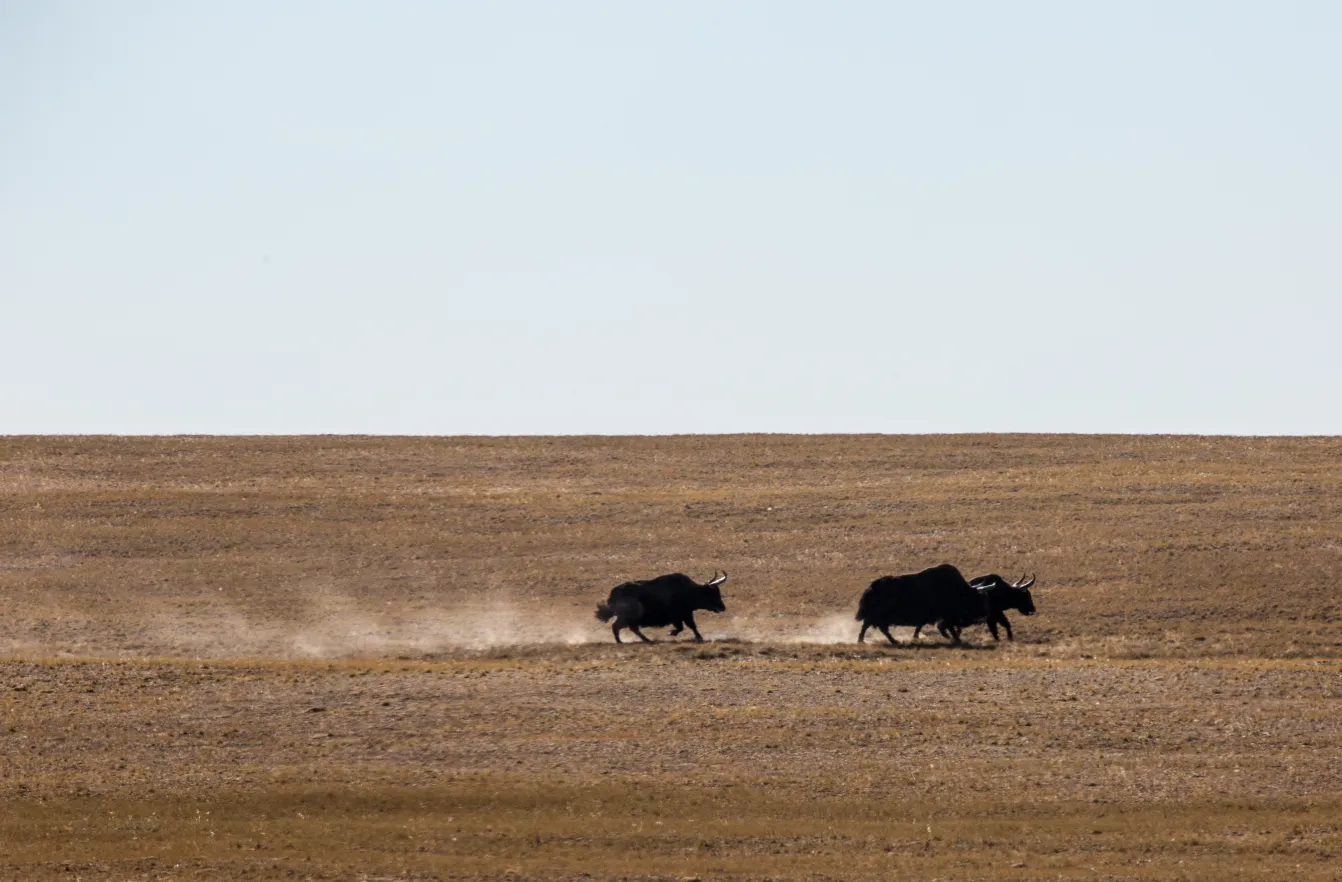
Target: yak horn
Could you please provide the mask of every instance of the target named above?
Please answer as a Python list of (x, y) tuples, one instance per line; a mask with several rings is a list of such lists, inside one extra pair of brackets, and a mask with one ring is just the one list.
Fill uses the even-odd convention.
[(727, 574), (724, 570), (719, 577), (718, 573), (719, 571), (715, 569), (715, 574), (713, 579), (707, 584), (710, 586), (718, 585), (724, 582), (727, 578)]
[(1027, 589), (1033, 585), (1035, 581), (1035, 577), (1032, 573), (1028, 581), (1022, 578), (1021, 583), (1017, 584), (1017, 588)]

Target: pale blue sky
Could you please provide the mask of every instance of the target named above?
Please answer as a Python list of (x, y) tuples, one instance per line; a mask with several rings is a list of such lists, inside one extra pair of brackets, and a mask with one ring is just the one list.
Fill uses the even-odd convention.
[(848, 3), (44, 2), (0, 0), (0, 433), (170, 432), (576, 433), (1046, 431), (1342, 434), (1342, 51), (1342, 3)]

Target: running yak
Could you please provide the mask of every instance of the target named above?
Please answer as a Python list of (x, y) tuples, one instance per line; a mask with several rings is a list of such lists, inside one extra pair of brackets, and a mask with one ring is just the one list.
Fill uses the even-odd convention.
[(996, 573), (971, 579), (969, 584), (985, 595), (987, 602), (987, 612), (986, 623), (995, 641), (999, 640), (998, 625), (1004, 627), (1009, 641), (1014, 641), (1011, 625), (1004, 613), (1008, 610), (1016, 610), (1027, 616), (1033, 616), (1036, 611), (1029, 588), (1035, 583), (1035, 578), (1032, 574), (1027, 580), (1024, 576), (1015, 583), (1008, 582)]
[(694, 611), (726, 612), (719, 587), (727, 578), (726, 571), (719, 575), (715, 569), (714, 579), (702, 586), (681, 573), (663, 575), (653, 579), (624, 583), (611, 590), (608, 601), (598, 606), (595, 615), (602, 622), (612, 621), (611, 627), (616, 642), (621, 644), (620, 631), (627, 628), (644, 642), (652, 642), (640, 631), (642, 627), (672, 626), (669, 636), (678, 636), (686, 625), (692, 630), (696, 642), (704, 642), (693, 616)]
[[(1024, 577), (1014, 583), (1008, 582), (997, 573), (970, 579), (969, 584), (985, 596), (986, 604), (986, 617), (977, 619), (969, 624), (986, 624), (996, 642), (1000, 640), (998, 625), (1006, 628), (1008, 640), (1015, 641), (1010, 623), (1004, 614), (1008, 610), (1016, 610), (1027, 616), (1034, 615), (1036, 611), (1029, 589), (1036, 581), (1032, 574), (1028, 579)], [(952, 640), (952, 629), (946, 622), (938, 622), (937, 626), (942, 635)], [(916, 640), (919, 635), (919, 628), (913, 635)]]
[(948, 563), (913, 574), (882, 577), (872, 582), (861, 597), (856, 617), (862, 624), (857, 641), (863, 643), (867, 628), (876, 627), (892, 645), (898, 645), (888, 629), (893, 626), (914, 627), (917, 631), (929, 624), (945, 625), (943, 632), (955, 645), (960, 643), (960, 629), (972, 623), (986, 621), (988, 614), (987, 601), (984, 594), (970, 585), (956, 568)]

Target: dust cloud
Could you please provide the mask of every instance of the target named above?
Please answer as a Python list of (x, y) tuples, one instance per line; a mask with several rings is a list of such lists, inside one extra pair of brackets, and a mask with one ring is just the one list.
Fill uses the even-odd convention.
[(533, 610), (505, 602), (426, 609), (409, 614), (363, 610), (347, 598), (331, 597), (319, 599), (298, 619), (288, 621), (250, 615), (238, 610), (217, 610), (194, 617), (162, 613), (143, 617), (143, 624), (116, 646), (23, 646), (24, 654), (98, 656), (127, 654), (141, 656), (185, 656), (203, 658), (278, 658), (417, 657), (442, 652), (487, 650), (502, 647), (536, 645), (577, 645), (598, 640), (604, 632), (586, 608)]
[(578, 645), (591, 641), (600, 631), (590, 623), (590, 614), (582, 621), (573, 615), (561, 616), (533, 612), (524, 614), (512, 604), (501, 602), (486, 607), (450, 608), (434, 611), (416, 621), (388, 624), (370, 616), (337, 615), (301, 629), (291, 637), (293, 654), (308, 657), (333, 657), (350, 655), (421, 654), (452, 650), (484, 650), (500, 647), (543, 644)]
[[(337, 592), (317, 592), (287, 617), (219, 604), (199, 611), (161, 610), (126, 611), (120, 627), (101, 632), (13, 629), (0, 639), (0, 655), (16, 657), (146, 657), (316, 659), (399, 657), (416, 658), (442, 653), (534, 646), (571, 646), (613, 643), (609, 627), (596, 621), (585, 604), (538, 605), (504, 600), (408, 610), (391, 605), (373, 606)], [(848, 613), (836, 613), (813, 619), (798, 617), (699, 617), (699, 627), (706, 640), (783, 645), (853, 643), (857, 626)], [(645, 633), (656, 642), (687, 641), (689, 633), (670, 639), (664, 628), (649, 628)]]

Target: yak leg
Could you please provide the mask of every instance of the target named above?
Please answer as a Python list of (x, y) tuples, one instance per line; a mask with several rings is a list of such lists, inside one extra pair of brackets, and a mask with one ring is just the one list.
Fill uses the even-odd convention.
[(692, 630), (696, 642), (703, 642), (703, 639), (698, 629), (692, 613), (686, 615), (684, 622)]
[(940, 634), (945, 638), (952, 639), (952, 635), (950, 630), (950, 626), (943, 620), (937, 622), (937, 628)]
[(678, 636), (684, 629), (684, 622), (674, 622), (672, 629), (668, 632), (668, 636), (673, 637)]
[(635, 600), (628, 599), (617, 605), (617, 615), (612, 626), (617, 642), (621, 642), (619, 636), (619, 629), (629, 629), (644, 642), (651, 642), (641, 632), (636, 623), (643, 619), (644, 611), (642, 604)]
[(881, 632), (887, 639), (892, 646), (897, 646), (898, 644), (890, 632), (888, 626), (884, 625), (878, 625), (878, 627)]
[(961, 627), (952, 625), (953, 626), (948, 626), (949, 633), (949, 637), (953, 645), (961, 645)]
[[(1001, 624), (1006, 629), (1008, 640), (1014, 641), (1014, 638), (1009, 620), (1007, 618), (1004, 614), (999, 612), (996, 616), (997, 623)], [(994, 637), (996, 637), (996, 629), (993, 628)]]
[(865, 643), (865, 634), (870, 624), (864, 621), (861, 627), (858, 638), (857, 642), (861, 643)]

